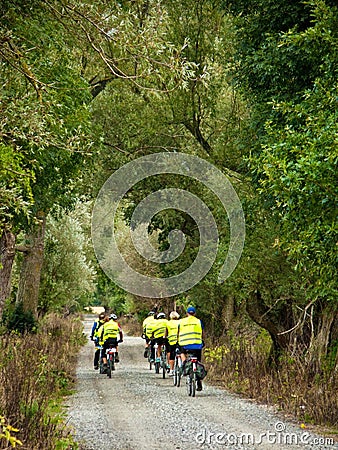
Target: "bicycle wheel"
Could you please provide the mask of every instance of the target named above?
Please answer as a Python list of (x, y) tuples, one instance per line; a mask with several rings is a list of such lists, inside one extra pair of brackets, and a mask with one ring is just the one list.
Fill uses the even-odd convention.
[(115, 369), (115, 355), (114, 353), (111, 357), (111, 368), (113, 372)]
[(174, 371), (173, 382), (174, 386), (177, 386), (178, 380), (178, 369), (177, 358), (175, 358)]
[(177, 387), (180, 387), (181, 381), (181, 374), (179, 370), (178, 374), (177, 383)]
[(166, 355), (162, 350), (161, 359), (162, 373), (163, 379), (165, 379), (167, 370), (166, 363)]
[(187, 392), (190, 397), (192, 394), (192, 376), (189, 374), (188, 373), (186, 380)]
[(109, 358), (107, 362), (108, 363), (107, 366), (107, 375), (110, 379), (112, 375), (112, 362), (110, 358)]
[(155, 362), (155, 373), (158, 374), (159, 374), (160, 368), (160, 362)]
[(196, 393), (196, 387), (197, 381), (196, 374), (194, 371), (192, 375), (191, 386), (191, 396), (194, 397), (195, 397)]

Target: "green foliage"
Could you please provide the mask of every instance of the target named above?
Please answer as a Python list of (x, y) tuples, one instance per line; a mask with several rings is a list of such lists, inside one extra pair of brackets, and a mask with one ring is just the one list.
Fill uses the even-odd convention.
[(37, 328), (37, 323), (31, 311), (24, 311), (22, 303), (16, 303), (14, 304), (8, 303), (3, 312), (2, 318), (2, 322), (8, 331), (14, 331), (23, 334), (27, 332), (36, 332)]
[(88, 148), (92, 145), (89, 136), (89, 113), (86, 104), (90, 99), (88, 85), (81, 75), (79, 55), (69, 39), (64, 33), (63, 27), (46, 4), (33, 5), (23, 13), (22, 5), (9, 2), (3, 5), (1, 55), (0, 75), (5, 81), (0, 95), (1, 105), (0, 134), (0, 156), (2, 211), (2, 221), (9, 221), (20, 230), (28, 224), (39, 208), (47, 212), (55, 203), (70, 204), (72, 200), (70, 193), (74, 190), (75, 179), (79, 174), (79, 169), (88, 158)]
[(284, 46), (295, 45), (321, 46), (326, 48), (326, 56), (322, 60), (321, 69), (322, 75), (315, 80), (312, 88), (304, 91), (302, 98), (296, 102), (287, 102), (273, 103), (273, 107), (282, 119), (282, 127), (272, 120), (266, 123), (266, 137), (263, 142), (261, 154), (252, 160), (260, 177), (261, 192), (272, 199), (274, 210), (281, 223), (281, 231), (280, 244), (296, 262), (296, 266), (302, 274), (306, 270), (306, 277), (313, 285), (314, 290), (313, 295), (335, 299), (338, 288), (336, 281), (336, 268), (338, 263), (337, 244), (338, 229), (337, 224), (337, 196), (338, 188), (336, 174), (338, 158), (336, 137), (337, 133), (337, 85), (335, 81), (337, 77), (338, 47), (337, 23), (337, 8), (329, 8), (322, 2), (313, 2), (318, 4), (314, 12), (314, 26), (301, 33), (290, 33), (285, 36)]
[(72, 312), (80, 310), (87, 304), (94, 290), (95, 271), (87, 254), (87, 238), (83, 229), (86, 225), (85, 219), (81, 222), (80, 218), (76, 218), (76, 213), (68, 213), (60, 212), (58, 218), (49, 217), (47, 224), (45, 250), (45, 257), (40, 289), (39, 306), (40, 311), (45, 313), (48, 311), (70, 311)]

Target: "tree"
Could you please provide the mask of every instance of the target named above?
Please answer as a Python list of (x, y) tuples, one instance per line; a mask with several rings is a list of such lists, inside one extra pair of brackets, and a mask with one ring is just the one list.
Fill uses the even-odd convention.
[[(81, 66), (77, 53), (65, 38), (61, 24), (56, 21), (48, 5), (35, 1), (31, 8), (25, 11), (24, 3), (16, 4), (6, 3), (2, 10), (2, 29), (4, 38), (1, 42), (1, 55), (3, 63), (0, 70), (6, 75), (5, 88), (2, 93), (3, 111), (8, 119), (2, 121), (2, 149), (5, 149), (9, 164), (3, 172), (5, 176), (2, 180), (7, 197), (1, 222), (5, 230), (12, 230), (15, 234), (24, 228), (28, 233), (26, 241), (19, 249), (25, 252), (17, 300), (24, 302), (24, 307), (36, 313), (40, 274), (43, 258), (44, 227), (47, 214), (55, 204), (69, 205), (72, 201), (71, 193), (74, 189), (76, 178), (85, 161), (91, 158), (89, 132), (89, 112), (86, 104), (91, 97), (88, 85), (81, 75)], [(7, 285), (10, 271), (2, 272), (2, 285)], [(17, 193), (18, 200), (12, 203)]]
[[(337, 58), (337, 8), (334, 2), (318, 0), (309, 2), (271, 2), (238, 2), (228, 3), (232, 12), (236, 15), (235, 22), (238, 35), (236, 67), (239, 75), (238, 80), (252, 106), (252, 125), (256, 132), (256, 139), (252, 146), (251, 168), (255, 185), (265, 206), (269, 208), (276, 232), (276, 246), (285, 254), (296, 272), (304, 294), (299, 293), (286, 306), (286, 310), (276, 311), (277, 317), (294, 317), (288, 325), (284, 323), (284, 331), (278, 330), (280, 338), (287, 338), (285, 348), (289, 346), (290, 337), (295, 334), (303, 339), (304, 346), (314, 354), (315, 368), (319, 367), (323, 354), (327, 353), (335, 337), (337, 281), (334, 268), (337, 264), (337, 238), (336, 209), (337, 185), (335, 179), (337, 153), (335, 139), (336, 132)], [(263, 323), (262, 318), (267, 319), (265, 304), (260, 292), (254, 299), (255, 308), (250, 308), (252, 317), (268, 330), (273, 324)], [(303, 310), (295, 316), (295, 307)], [(261, 312), (253, 315), (255, 309)]]
[(87, 303), (94, 291), (94, 283), (96, 274), (90, 260), (86, 256), (87, 238), (84, 232), (83, 227), (79, 220), (74, 213), (67, 213), (61, 212), (56, 219), (49, 215), (47, 226), (45, 244), (45, 254), (42, 272), (40, 292), (38, 305), (40, 314), (42, 314), (52, 310), (62, 312), (81, 310)]

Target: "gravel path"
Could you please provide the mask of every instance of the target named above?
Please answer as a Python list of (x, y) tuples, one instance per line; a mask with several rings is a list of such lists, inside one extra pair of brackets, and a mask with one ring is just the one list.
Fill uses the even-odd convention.
[[(92, 365), (94, 351), (92, 342), (88, 342), (79, 355), (76, 393), (68, 399), (68, 416), (81, 450), (184, 450), (229, 448), (233, 449), (282, 450), (305, 449), (338, 449), (338, 443), (333, 444), (328, 438), (316, 436), (277, 416), (270, 408), (247, 401), (220, 389), (204, 384), (203, 392), (197, 392), (195, 399), (187, 396), (184, 378), (181, 388), (174, 387), (171, 379), (165, 379), (149, 370), (147, 362), (143, 357), (143, 342), (141, 338), (127, 337), (120, 347), (120, 361), (111, 379), (93, 370)], [(93, 319), (88, 317), (85, 321), (85, 334), (89, 334)]]

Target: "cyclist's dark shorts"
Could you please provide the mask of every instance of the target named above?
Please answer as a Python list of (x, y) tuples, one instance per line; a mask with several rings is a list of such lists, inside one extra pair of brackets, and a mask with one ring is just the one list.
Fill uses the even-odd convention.
[(159, 338), (153, 339), (151, 342), (151, 343), (153, 346), (156, 342), (159, 345), (165, 345), (167, 353), (169, 351), (168, 348), (168, 343), (167, 338), (161, 337)]
[(176, 344), (172, 345), (168, 344), (167, 348), (167, 352), (171, 353), (170, 354), (169, 359), (171, 360), (175, 360), (176, 348), (179, 346)]
[(187, 349), (183, 347), (180, 346), (179, 349), (180, 347), (181, 352), (185, 354), (185, 355), (189, 353), (189, 354), (197, 357), (198, 361), (201, 361), (202, 351), (202, 349)]
[(106, 350), (111, 346), (117, 347), (117, 338), (109, 338), (104, 342), (103, 347), (103, 354), (105, 355)]

